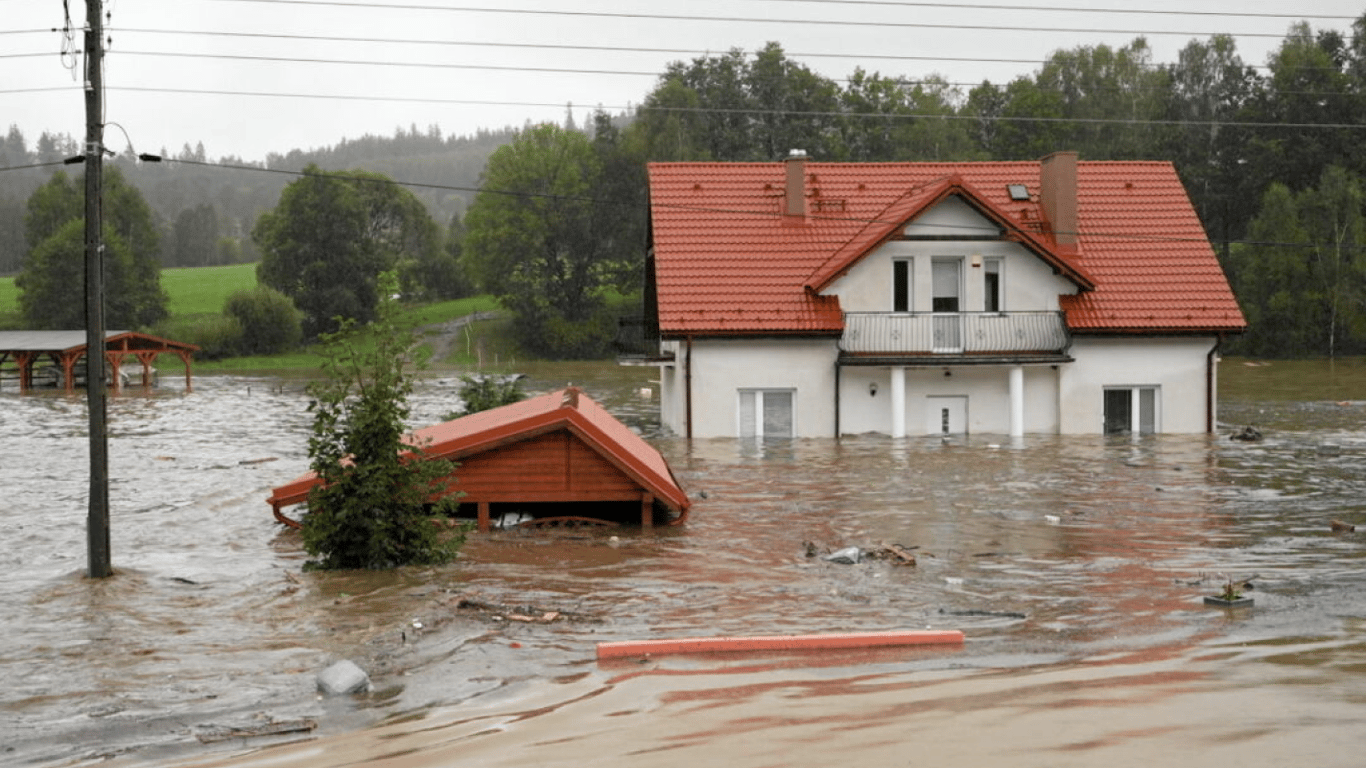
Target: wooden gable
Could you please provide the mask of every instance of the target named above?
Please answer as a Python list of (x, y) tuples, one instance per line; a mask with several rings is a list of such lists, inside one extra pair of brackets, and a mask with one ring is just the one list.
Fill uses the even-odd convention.
[[(407, 441), (422, 446), (425, 456), (459, 462), (448, 491), (461, 493), (460, 504), (474, 507), (481, 531), (489, 529), (494, 512), (526, 511), (526, 505), (580, 505), (573, 513), (555, 513), (539, 507), (533, 513), (549, 516), (601, 517), (592, 510), (612, 508), (614, 519), (637, 514), (643, 526), (652, 524), (658, 511), (673, 525), (684, 521), (690, 504), (661, 454), (575, 387), (417, 430)], [(310, 472), (274, 490), (268, 501), (279, 521), (297, 528), (301, 524), (281, 512), (284, 507), (304, 503), (319, 479)]]

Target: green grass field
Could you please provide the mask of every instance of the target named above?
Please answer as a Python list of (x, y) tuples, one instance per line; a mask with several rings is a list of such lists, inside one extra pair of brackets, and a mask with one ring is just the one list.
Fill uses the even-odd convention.
[[(173, 317), (201, 314), (220, 314), (227, 298), (235, 292), (252, 289), (256, 284), (255, 263), (225, 266), (190, 268), (170, 268), (161, 270), (161, 283), (169, 298), (168, 309)], [(14, 284), (14, 277), (0, 277), (0, 329), (20, 329), (24, 327), (19, 311), (18, 291)]]
[[(256, 264), (241, 264), (226, 266), (190, 268), (170, 268), (161, 270), (161, 283), (168, 296), (169, 319), (162, 330), (174, 339), (176, 328), (191, 324), (199, 317), (219, 315), (227, 298), (236, 292), (253, 288), (256, 284)], [(317, 351), (311, 348), (267, 357), (240, 357), (216, 361), (195, 360), (196, 371), (251, 371), (317, 369), (321, 359)], [(404, 308), (399, 323), (416, 327), (431, 326), (476, 313), (496, 311), (500, 308), (491, 296), (480, 296)], [(19, 311), (18, 293), (12, 277), (0, 277), (0, 330), (18, 330), (26, 327)], [(506, 320), (496, 319), (473, 324), (462, 336), (482, 339), (486, 349), (502, 349), (511, 346)], [(438, 363), (463, 364), (475, 361), (464, 345), (451, 345), (444, 360), (432, 361)], [(172, 368), (181, 364), (175, 359)]]
[(256, 286), (256, 263), (235, 265), (191, 268), (169, 268), (161, 270), (161, 283), (169, 298), (168, 309), (172, 316), (203, 314), (220, 314), (227, 298), (236, 292), (250, 290)]

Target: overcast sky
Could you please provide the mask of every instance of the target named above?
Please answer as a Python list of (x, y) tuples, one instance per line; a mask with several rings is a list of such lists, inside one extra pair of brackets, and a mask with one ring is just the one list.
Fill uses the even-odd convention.
[[(1360, 0), (1308, 0), (1298, 3), (1251, 0), (988, 0), (980, 3), (863, 0), (104, 0), (111, 42), (106, 65), (106, 143), (111, 149), (177, 153), (183, 145), (202, 142), (211, 160), (228, 155), (260, 161), (270, 152), (319, 148), (368, 134), (391, 136), (397, 126), (439, 126), (444, 135), (564, 118), (568, 102), (580, 122), (595, 105), (616, 113), (642, 101), (667, 63), (738, 47), (751, 52), (774, 40), (794, 59), (832, 79), (842, 80), (857, 67), (891, 76), (941, 75), (953, 83), (1003, 82), (1031, 73), (1056, 49), (1105, 43), (1116, 48), (1145, 35), (1158, 63), (1171, 62), (1191, 39), (1231, 33), (1245, 62), (1261, 66), (1295, 20), (1346, 32), (1365, 6)], [(17, 124), (32, 146), (44, 130), (84, 138), (85, 116), (75, 57), (64, 55), (62, 0), (0, 0), (0, 131)], [(85, 21), (83, 0), (68, 0), (76, 28)]]

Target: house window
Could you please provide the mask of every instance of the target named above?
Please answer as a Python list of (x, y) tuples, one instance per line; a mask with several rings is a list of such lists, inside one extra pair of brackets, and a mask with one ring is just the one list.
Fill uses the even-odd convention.
[(936, 258), (932, 260), (933, 305), (932, 310), (937, 313), (960, 312), (962, 258), (954, 258)]
[(795, 391), (790, 389), (747, 389), (739, 391), (739, 437), (744, 438), (789, 438), (794, 436), (794, 409)]
[(1159, 429), (1159, 387), (1107, 387), (1104, 391), (1104, 433), (1109, 434), (1155, 434)]
[(1004, 307), (1002, 287), (1002, 259), (996, 258), (988, 258), (983, 261), (982, 271), (983, 279), (983, 290), (984, 312), (1004, 312)]
[(893, 312), (910, 312), (912, 308), (911, 300), (912, 292), (911, 281), (912, 277), (911, 260), (894, 260), (892, 264), (893, 270)]

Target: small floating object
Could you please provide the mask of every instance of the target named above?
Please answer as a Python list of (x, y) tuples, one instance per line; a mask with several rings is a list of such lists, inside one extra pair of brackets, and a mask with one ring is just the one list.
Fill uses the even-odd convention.
[(1253, 605), (1253, 598), (1244, 596), (1239, 596), (1232, 598), (1227, 598), (1220, 596), (1204, 596), (1204, 604), (1221, 607), (1245, 607)]
[(898, 630), (873, 632), (802, 635), (686, 638), (636, 641), (605, 642), (597, 644), (597, 659), (637, 656), (718, 652), (780, 651), (842, 649), (916, 645), (961, 645), (964, 641), (963, 632), (956, 630)]
[(825, 556), (824, 560), (834, 563), (850, 565), (859, 563), (862, 558), (861, 550), (857, 547), (846, 547)]
[(1057, 515), (1045, 514), (1043, 517), (1046, 522), (1053, 524), (1057, 524), (1061, 522), (1061, 517)]
[(1330, 525), (1332, 532), (1355, 532), (1355, 525), (1339, 520), (1332, 520)]

